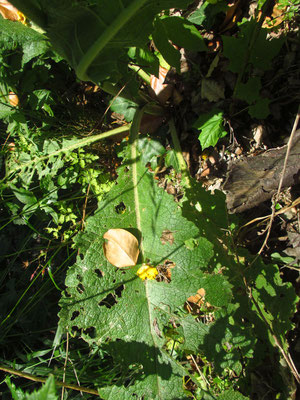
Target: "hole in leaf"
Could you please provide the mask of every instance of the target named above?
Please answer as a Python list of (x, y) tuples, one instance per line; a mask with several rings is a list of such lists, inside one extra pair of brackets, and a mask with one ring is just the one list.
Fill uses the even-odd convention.
[(112, 308), (113, 305), (117, 304), (117, 302), (114, 295), (113, 294), (109, 294), (97, 305), (102, 306), (104, 306), (109, 309)]
[(90, 338), (95, 338), (96, 334), (96, 329), (94, 327), (90, 327), (88, 328), (83, 330), (83, 333), (86, 335), (90, 336)]
[(118, 297), (119, 299), (122, 295), (122, 291), (125, 289), (124, 285), (120, 285), (117, 289), (116, 287), (115, 293)]
[(79, 284), (77, 287), (77, 290), (81, 295), (85, 290), (84, 286), (80, 283)]
[(78, 311), (74, 311), (72, 314), (71, 321), (72, 321), (79, 316), (80, 313)]
[(156, 280), (156, 281), (161, 282), (170, 283), (171, 281), (171, 270), (175, 267), (175, 263), (174, 263), (170, 260), (165, 260), (163, 264), (161, 264), (157, 265), (158, 274)]
[(72, 326), (71, 330), (76, 333), (80, 331), (81, 330), (77, 327), (79, 326), (74, 325), (76, 326)]
[(77, 278), (79, 282), (82, 282), (82, 276), (78, 274), (77, 273)]
[(193, 315), (197, 315), (199, 318), (204, 319), (206, 323), (210, 322), (209, 320), (211, 319), (213, 314), (211, 312), (213, 308), (210, 303), (208, 303), (205, 299), (206, 292), (204, 288), (199, 288), (201, 289), (198, 289), (196, 294), (189, 297), (185, 303), (184, 307), (189, 313)]
[(97, 269), (94, 271), (99, 278), (102, 278), (104, 276), (101, 270), (99, 269)]
[(116, 280), (114, 278), (113, 283), (114, 285), (116, 281)]
[(122, 214), (126, 211), (126, 207), (124, 203), (122, 202), (120, 202), (116, 207), (115, 205), (115, 210), (117, 214)]

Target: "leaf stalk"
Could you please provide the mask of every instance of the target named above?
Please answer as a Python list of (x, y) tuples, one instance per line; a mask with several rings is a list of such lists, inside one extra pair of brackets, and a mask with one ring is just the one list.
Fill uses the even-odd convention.
[(76, 71), (77, 76), (84, 81), (90, 80), (88, 76), (87, 71), (89, 67), (99, 54), (104, 48), (112, 39), (124, 26), (133, 16), (144, 4), (148, 0), (135, 0), (120, 14), (113, 21), (105, 30), (104, 34), (101, 35), (89, 49), (78, 64)]

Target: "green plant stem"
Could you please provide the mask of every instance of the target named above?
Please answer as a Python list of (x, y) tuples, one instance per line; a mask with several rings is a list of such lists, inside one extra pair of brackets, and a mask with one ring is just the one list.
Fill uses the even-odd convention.
[(169, 122), (169, 126), (173, 144), (177, 160), (181, 171), (182, 177), (182, 182), (185, 187), (189, 187), (191, 186), (190, 181), (190, 175), (185, 161), (183, 157), (181, 148), (176, 129), (175, 125), (174, 120), (172, 117)]
[(80, 139), (76, 142), (66, 147), (62, 148), (44, 156), (34, 158), (30, 161), (17, 166), (13, 168), (9, 171), (9, 176), (3, 178), (0, 182), (2, 182), (12, 176), (12, 174), (22, 170), (34, 164), (36, 164), (45, 160), (52, 156), (56, 156), (60, 154), (68, 151), (72, 151), (79, 148), (84, 147), (93, 143), (104, 139), (110, 137), (114, 136), (120, 133), (125, 132), (130, 130), (131, 124), (128, 124), (121, 127), (99, 134), (95, 135), (82, 139)]
[(149, 86), (150, 86), (150, 78), (149, 74), (148, 74), (140, 67), (135, 65), (129, 64), (129, 68), (136, 72), (145, 83)]
[(103, 49), (109, 42), (121, 29), (132, 17), (148, 0), (134, 0), (128, 7), (124, 9), (122, 13), (117, 16), (113, 21), (105, 30), (104, 34), (100, 36), (90, 48), (80, 61), (76, 70), (77, 76), (82, 80), (89, 80), (87, 73), (88, 68), (95, 59)]
[[(26, 373), (7, 367), (3, 365), (0, 365), (0, 370), (10, 373), (10, 374), (19, 376), (23, 378), (37, 382), (45, 383), (46, 382), (46, 378), (38, 377), (32, 374)], [(99, 394), (97, 390), (71, 384), (65, 383), (61, 381), (55, 381), (55, 385), (63, 387), (70, 389), (96, 395), (99, 396)]]
[[(141, 121), (144, 113), (145, 106), (137, 110), (134, 117), (130, 131), (131, 156), (132, 166), (132, 177), (134, 189), (134, 199), (136, 218), (137, 230), (142, 231), (141, 225), (140, 210), (140, 206), (138, 188), (138, 184), (137, 161), (138, 156), (137, 145), (137, 139), (140, 128)], [(143, 244), (141, 241), (140, 248), (143, 254)]]

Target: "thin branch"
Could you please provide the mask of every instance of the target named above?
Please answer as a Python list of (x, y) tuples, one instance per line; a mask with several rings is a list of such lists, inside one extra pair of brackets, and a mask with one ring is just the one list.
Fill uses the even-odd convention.
[[(0, 370), (10, 373), (10, 374), (22, 377), (22, 378), (37, 382), (45, 383), (47, 379), (46, 378), (38, 377), (32, 374), (26, 373), (1, 365), (0, 366)], [(55, 381), (56, 386), (61, 386), (70, 389), (87, 393), (92, 394), (99, 396), (99, 394), (97, 390), (80, 386), (75, 385), (62, 382), (63, 381)]]
[(273, 222), (275, 215), (275, 206), (278, 200), (280, 192), (282, 187), (283, 181), (287, 167), (288, 158), (290, 153), (294, 136), (299, 122), (300, 116), (300, 106), (299, 104), (297, 115), (295, 119), (291, 134), (288, 142), (287, 147), (281, 178), (279, 183), (278, 188), (272, 207), (272, 213), (271, 215), (267, 233), (264, 241), (258, 253), (259, 254), (261, 254), (266, 245), (269, 238)]

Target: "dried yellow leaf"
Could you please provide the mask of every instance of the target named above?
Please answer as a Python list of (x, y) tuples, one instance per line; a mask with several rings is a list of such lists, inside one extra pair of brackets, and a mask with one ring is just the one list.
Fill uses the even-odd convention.
[(131, 233), (124, 229), (109, 229), (102, 237), (108, 241), (103, 244), (104, 255), (110, 263), (118, 268), (123, 268), (132, 266), (136, 265), (139, 253), (138, 242), (137, 238)]
[(9, 102), (11, 106), (16, 107), (17, 107), (19, 103), (19, 99), (17, 95), (13, 92), (9, 92)]

